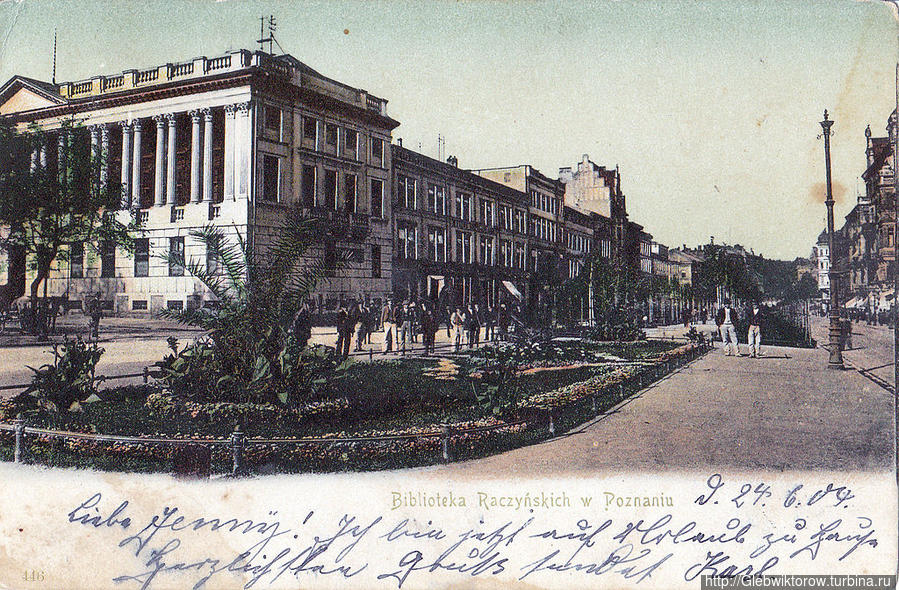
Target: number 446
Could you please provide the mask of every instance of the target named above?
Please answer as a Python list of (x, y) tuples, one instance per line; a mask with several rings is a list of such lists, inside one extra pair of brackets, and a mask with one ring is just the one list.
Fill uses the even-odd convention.
[(45, 577), (44, 571), (40, 570), (25, 570), (24, 577), (24, 581), (29, 582), (40, 582), (44, 581)]

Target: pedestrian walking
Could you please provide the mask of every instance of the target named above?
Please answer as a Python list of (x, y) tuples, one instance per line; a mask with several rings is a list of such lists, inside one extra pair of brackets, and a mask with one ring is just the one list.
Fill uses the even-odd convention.
[(99, 290), (92, 298), (88, 299), (87, 311), (90, 319), (90, 339), (94, 341), (98, 341), (100, 321), (101, 321), (103, 315), (102, 302), (102, 294)]
[(758, 303), (755, 303), (749, 316), (748, 343), (750, 350), (750, 357), (757, 358), (763, 355), (760, 348), (761, 340), (762, 312)]
[(716, 315), (716, 324), (720, 332), (725, 355), (731, 356), (735, 355), (740, 356), (739, 346), (735, 326), (738, 317), (735, 310), (731, 306), (729, 300), (726, 300), (724, 306), (719, 309)]
[(452, 329), (452, 311), (448, 305), (445, 309), (445, 316), (446, 324), (447, 338), (449, 341), (452, 337), (451, 331)]
[(498, 310), (498, 319), (497, 321), (499, 329), (499, 339), (502, 341), (508, 341), (508, 333), (510, 321), (510, 313), (506, 304), (501, 304)]
[(339, 357), (343, 358), (349, 356), (350, 346), (350, 342), (355, 324), (351, 319), (351, 315), (345, 304), (341, 303), (337, 313), (337, 329), (338, 337), (336, 347), (336, 352)]
[(424, 345), (425, 350), (423, 354), (428, 355), (434, 353), (435, 349), (435, 337), (438, 326), (436, 311), (429, 306), (424, 309), (422, 316), (422, 329)]
[(405, 352), (407, 341), (408, 343), (411, 322), (409, 306), (408, 300), (405, 300), (402, 304), (397, 306), (394, 317), (398, 332), (397, 349)]
[(354, 314), (357, 320), (356, 333), (356, 339), (357, 341), (355, 351), (360, 352), (362, 351), (362, 346), (366, 338), (368, 321), (368, 317), (363, 302), (356, 303)]
[(484, 319), (485, 333), (484, 335), (485, 341), (493, 341), (496, 337), (495, 333), (496, 319), (496, 311), (494, 306), (487, 306), (484, 312)]
[(311, 329), (312, 325), (310, 308), (308, 302), (304, 301), (295, 316), (292, 329), (294, 336), (301, 348), (306, 348), (311, 337)]
[(387, 299), (381, 311), (381, 322), (383, 326), (384, 333), (383, 350), (385, 352), (389, 352), (393, 350), (393, 345), (395, 326), (393, 319), (394, 311), (391, 300)]
[(453, 327), (453, 339), (455, 346), (455, 351), (459, 352), (461, 349), (463, 337), (463, 333), (466, 321), (465, 315), (460, 308), (457, 308), (455, 312), (451, 315), (450, 322)]

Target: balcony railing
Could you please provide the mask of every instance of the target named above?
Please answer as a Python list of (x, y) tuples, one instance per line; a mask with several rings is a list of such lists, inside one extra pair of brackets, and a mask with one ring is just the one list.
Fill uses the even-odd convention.
[(318, 219), (323, 222), (325, 230), (334, 237), (355, 240), (362, 240), (370, 233), (370, 218), (368, 214), (350, 212), (343, 210), (336, 210), (323, 207), (316, 207), (309, 209), (303, 209), (304, 217)]

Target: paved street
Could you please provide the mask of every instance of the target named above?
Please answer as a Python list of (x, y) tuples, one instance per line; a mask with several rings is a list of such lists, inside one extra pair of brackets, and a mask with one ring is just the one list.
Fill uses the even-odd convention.
[(894, 408), (892, 395), (855, 371), (826, 371), (827, 351), (820, 348), (812, 350), (765, 347), (766, 358), (727, 357), (719, 349), (685, 367), (592, 422), (554, 440), (480, 460), (422, 469), (437, 478), (582, 475), (596, 472), (628, 470), (755, 469), (813, 469), (890, 471), (894, 463)]
[[(100, 333), (100, 345), (106, 350), (97, 367), (97, 375), (115, 376), (139, 373), (146, 367), (161, 359), (169, 352), (167, 338), (175, 337), (181, 347), (203, 333), (165, 320), (129, 318), (104, 318)], [(22, 336), (16, 332), (9, 331), (0, 336), (0, 386), (23, 384), (30, 382), (32, 373), (27, 366), (38, 367), (53, 360), (53, 344), (37, 342), (33, 337)], [(364, 343), (362, 353), (355, 353), (356, 339), (354, 334), (351, 344), (351, 353), (367, 359), (370, 350), (376, 358), (386, 358), (382, 353), (383, 332), (374, 332), (369, 343)], [(78, 313), (65, 318), (58, 326), (59, 331), (70, 335), (86, 333), (87, 320)], [(332, 327), (315, 327), (310, 342), (335, 346), (337, 338), (336, 329)], [(434, 338), (436, 346), (446, 351), (451, 342), (443, 325)], [(126, 379), (118, 379), (107, 382), (104, 387), (143, 382), (141, 377)], [(407, 352), (422, 352), (423, 344), (419, 334), (418, 341)], [(18, 390), (0, 391), (0, 397), (12, 397)], [(61, 342), (63, 338), (60, 334), (56, 340)]]

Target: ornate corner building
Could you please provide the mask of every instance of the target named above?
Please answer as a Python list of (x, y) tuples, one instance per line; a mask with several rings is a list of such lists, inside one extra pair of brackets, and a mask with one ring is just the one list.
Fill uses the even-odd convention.
[[(138, 215), (144, 231), (137, 238), (133, 254), (110, 248), (93, 261), (78, 243), (49, 276), (48, 294), (67, 297), (77, 307), (87, 293), (100, 292), (117, 313), (154, 312), (160, 309), (202, 305), (208, 295), (198, 281), (159, 256), (172, 249), (202, 263), (207, 254), (189, 233), (212, 222), (240, 235), (256, 248), (262, 248), (285, 217), (298, 208), (303, 215), (324, 219), (327, 229), (314, 255), (335, 259), (343, 252), (350, 262), (318, 289), (316, 303), (324, 306), (343, 297), (383, 298), (391, 292), (391, 132), (399, 123), (387, 115), (385, 100), (323, 76), (292, 57), (242, 50), (211, 58), (204, 58), (54, 85), (17, 75), (0, 88), (0, 115), (24, 130), (35, 123), (45, 131), (49, 142), (88, 142), (103, 155), (99, 182), (121, 181), (123, 215)], [(48, 144), (35, 151), (33, 165), (54, 167), (57, 150)], [(63, 134), (65, 120), (77, 123)]]

